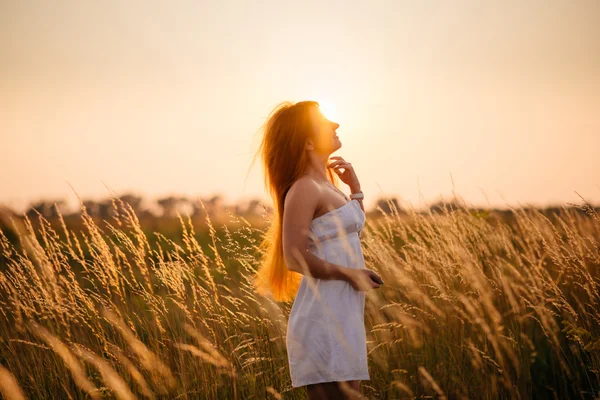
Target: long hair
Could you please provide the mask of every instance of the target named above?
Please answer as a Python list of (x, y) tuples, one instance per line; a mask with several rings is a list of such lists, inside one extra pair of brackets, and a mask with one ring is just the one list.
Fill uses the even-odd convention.
[[(269, 295), (277, 301), (288, 301), (293, 299), (297, 291), (303, 274), (288, 270), (284, 261), (282, 239), (282, 230), (284, 199), (291, 186), (306, 170), (309, 160), (305, 147), (306, 140), (315, 136), (313, 123), (310, 117), (310, 108), (320, 106), (317, 101), (303, 101), (295, 103), (285, 101), (280, 103), (272, 110), (262, 128), (262, 139), (254, 158), (260, 155), (264, 172), (264, 184), (273, 200), (273, 214), (270, 225), (259, 246), (262, 252), (260, 265), (253, 279), (253, 285), (256, 291), (263, 295)], [(327, 175), (329, 180), (337, 187), (338, 177), (328, 168)]]

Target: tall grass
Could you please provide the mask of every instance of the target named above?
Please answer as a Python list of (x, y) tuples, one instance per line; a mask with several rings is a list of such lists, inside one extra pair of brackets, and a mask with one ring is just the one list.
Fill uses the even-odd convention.
[[(239, 228), (216, 227), (206, 218), (211, 241), (199, 244), (191, 219), (179, 216), (182, 235), (178, 243), (155, 232), (157, 246), (152, 247), (131, 207), (116, 198), (113, 203), (118, 212), (113, 220), (97, 224), (82, 207), (83, 233), (68, 230), (61, 215), (57, 230), (40, 215), (37, 229), (28, 218), (13, 223), (20, 239), (15, 245), (0, 230), (0, 390), (6, 398), (200, 398), (204, 399), (305, 398), (305, 391), (291, 388), (285, 346), (286, 321), (292, 303), (279, 304), (253, 293), (251, 281), (259, 260), (258, 243), (265, 230), (232, 215)], [(416, 212), (410, 207), (406, 216), (395, 211), (380, 218), (369, 218), (362, 237), (366, 266), (379, 272), (385, 283), (380, 289), (367, 292), (366, 321), (371, 381), (363, 381), (361, 390), (367, 398), (397, 399), (402, 398), (595, 398), (600, 387), (600, 217), (588, 206), (585, 213), (568, 207), (552, 218), (534, 210), (513, 209), (510, 222), (472, 212), (466, 208), (436, 214)], [(217, 230), (226, 232), (222, 239)]]

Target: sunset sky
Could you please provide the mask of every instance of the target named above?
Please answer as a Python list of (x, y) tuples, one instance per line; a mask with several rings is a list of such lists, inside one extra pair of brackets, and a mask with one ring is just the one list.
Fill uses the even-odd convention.
[(259, 196), (270, 202), (262, 185), (262, 171), (258, 163), (248, 172), (260, 129), (270, 110), (281, 101), (317, 100), (326, 103), (344, 146), (335, 153), (353, 163), (360, 179), (367, 209), (381, 195), (395, 195), (417, 207), (452, 195), (452, 190), (476, 206), (539, 205), (579, 202), (575, 190), (591, 202), (600, 203), (600, 0), (440, 1), (176, 1), (0, 1), (0, 202), (20, 211), (33, 200), (65, 198), (73, 207), (78, 203), (69, 183), (81, 197), (99, 199), (109, 195), (106, 185), (118, 193), (133, 192), (150, 200), (169, 194), (207, 197), (221, 192), (228, 203)]

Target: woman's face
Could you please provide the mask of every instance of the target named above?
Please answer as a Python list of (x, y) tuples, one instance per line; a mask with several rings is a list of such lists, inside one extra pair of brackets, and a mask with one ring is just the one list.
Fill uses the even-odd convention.
[(314, 150), (321, 153), (328, 155), (341, 148), (342, 144), (336, 132), (336, 130), (340, 125), (327, 119), (318, 106), (311, 109), (311, 117), (312, 117), (315, 135)]

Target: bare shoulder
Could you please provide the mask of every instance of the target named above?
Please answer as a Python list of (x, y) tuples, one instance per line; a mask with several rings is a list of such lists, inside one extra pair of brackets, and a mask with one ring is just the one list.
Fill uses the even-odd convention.
[(320, 190), (320, 186), (314, 179), (304, 176), (297, 179), (292, 185), (288, 191), (288, 197), (290, 194), (295, 197), (313, 197), (318, 196)]
[(295, 181), (287, 192), (284, 203), (284, 208), (296, 213), (300, 207), (312, 216), (318, 204), (321, 189), (318, 183), (313, 179), (309, 177), (301, 177)]

